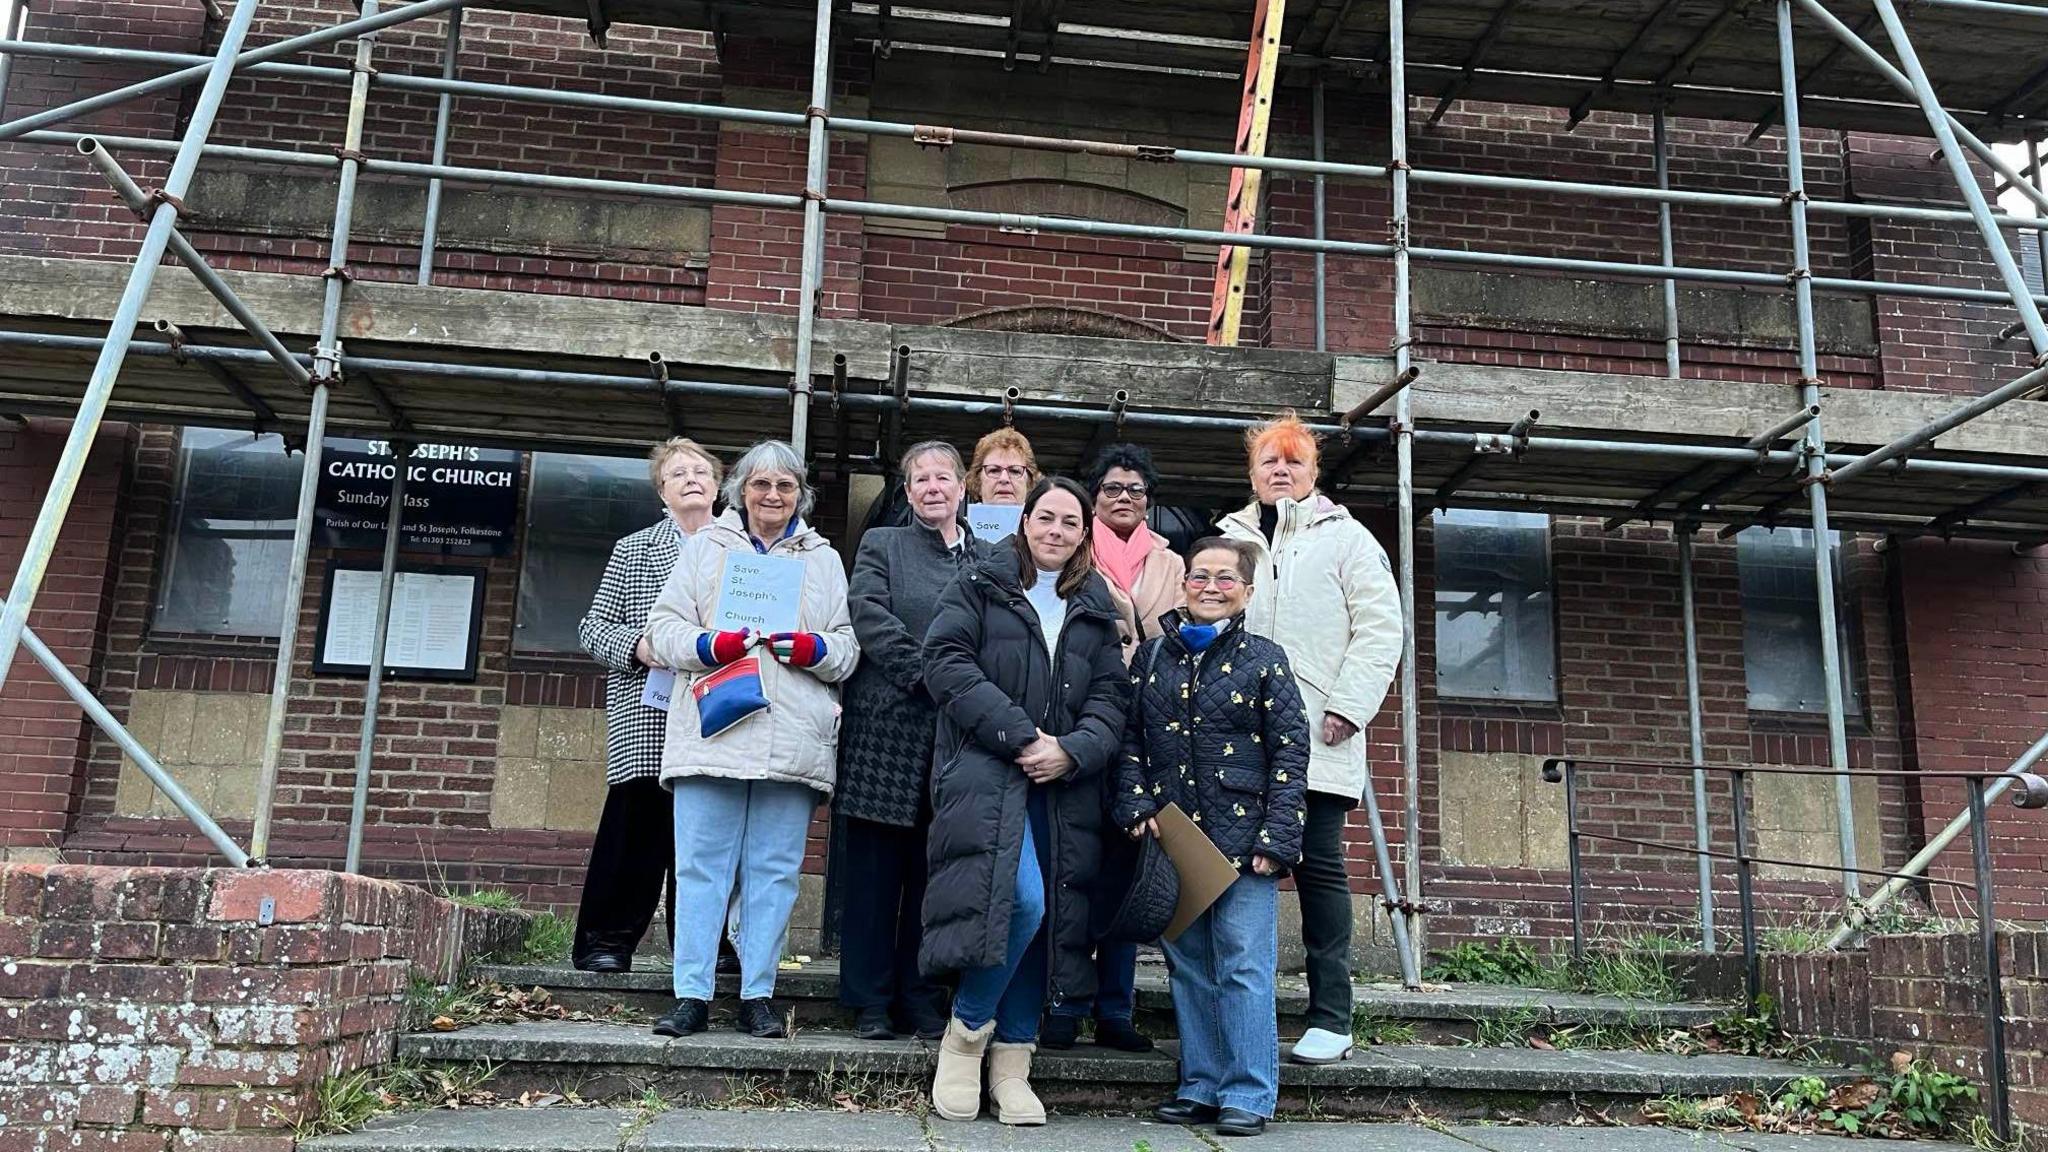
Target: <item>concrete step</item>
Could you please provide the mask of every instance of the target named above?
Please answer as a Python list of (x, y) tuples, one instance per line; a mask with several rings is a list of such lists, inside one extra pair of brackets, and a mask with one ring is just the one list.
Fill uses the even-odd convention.
[[(866, 1152), (1126, 1152), (1215, 1152), (1218, 1142), (1207, 1133), (1130, 1118), (1056, 1117), (1041, 1129), (1007, 1129), (991, 1121), (957, 1124), (915, 1115), (834, 1111), (650, 1110), (556, 1107), (540, 1110), (514, 1108), (445, 1110), (386, 1117), (357, 1133), (304, 1141), (299, 1152)], [(1263, 1152), (1852, 1152), (1847, 1141), (1832, 1137), (1738, 1133), (1697, 1133), (1647, 1128), (1462, 1125), (1430, 1126), (1413, 1123), (1274, 1123), (1255, 1146)], [(1962, 1145), (1922, 1143), (1915, 1152), (1964, 1152)]]
[[(1728, 1015), (1732, 1004), (1642, 1001), (1609, 996), (1483, 985), (1431, 985), (1427, 991), (1408, 991), (1393, 983), (1354, 983), (1355, 1015), (1362, 1020), (1394, 1021), (1413, 1027), (1417, 1040), (1428, 1044), (1472, 1040), (1479, 1021), (1513, 1022), (1526, 1028), (1598, 1028), (1656, 1032), (1696, 1028)], [(539, 966), (486, 965), (476, 975), (513, 988), (545, 987), (566, 1008), (595, 1013), (617, 1004), (652, 1018), (673, 1005), (670, 971), (643, 953), (632, 972), (612, 974), (580, 972), (564, 964)], [(851, 1014), (838, 1006), (838, 967), (835, 959), (823, 959), (778, 974), (775, 999), (794, 1011), (799, 1023), (833, 1027), (851, 1026)], [(1140, 963), (1137, 986), (1138, 1024), (1152, 1036), (1174, 1036), (1172, 1001), (1163, 964)], [(1277, 980), (1276, 997), (1283, 1035), (1299, 1033), (1308, 1001), (1305, 979), (1285, 973)], [(736, 977), (719, 979), (719, 996), (737, 996)]]
[[(576, 1021), (536, 1021), (403, 1036), (400, 1055), (429, 1062), (497, 1064), (494, 1090), (507, 1097), (526, 1091), (560, 1093), (599, 1103), (640, 1099), (650, 1090), (666, 1099), (688, 1103), (832, 1102), (837, 1097), (879, 1106), (913, 1106), (927, 1087), (937, 1048), (914, 1040), (862, 1041), (845, 1032), (802, 1027), (789, 1039), (760, 1040), (722, 1028), (678, 1040), (655, 1036), (646, 1027)], [(1750, 1057), (1650, 1052), (1392, 1045), (1360, 1049), (1349, 1061), (1322, 1067), (1285, 1065), (1282, 1074), (1283, 1115), (1399, 1117), (1419, 1105), (1456, 1117), (1570, 1120), (1583, 1110), (1668, 1095), (1695, 1097), (1740, 1090), (1775, 1092), (1796, 1076), (1817, 1075), (1832, 1082), (1853, 1080), (1857, 1073)], [(1167, 1095), (1177, 1080), (1173, 1041), (1166, 1041), (1159, 1052), (1136, 1055), (1081, 1046), (1067, 1052), (1039, 1052), (1034, 1065), (1034, 1083), (1048, 1103), (1077, 1113), (1141, 1111)]]

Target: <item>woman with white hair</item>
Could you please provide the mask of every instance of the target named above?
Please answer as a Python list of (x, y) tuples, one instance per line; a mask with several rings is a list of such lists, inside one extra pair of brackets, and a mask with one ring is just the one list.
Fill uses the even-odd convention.
[(667, 714), (642, 703), (648, 675), (657, 665), (645, 631), (650, 609), (675, 567), (684, 541), (709, 524), (723, 469), (718, 459), (689, 438), (675, 437), (656, 445), (649, 456), (649, 477), (665, 511), (657, 522), (624, 537), (614, 547), (590, 608), (578, 627), (583, 648), (606, 667), (606, 798), (595, 835), (578, 912), (572, 960), (576, 968), (597, 972), (626, 971), (667, 887), (670, 934), (675, 920), (671, 823), (659, 774)]
[[(653, 1029), (665, 1037), (691, 1034), (707, 1027), (726, 898), (738, 881), (733, 933), (741, 963), (740, 1010), (734, 1027), (758, 1037), (783, 1037), (785, 1027), (770, 1002), (794, 903), (812, 810), (834, 790), (840, 683), (854, 671), (860, 654), (849, 618), (847, 582), (839, 555), (804, 519), (815, 501), (803, 461), (788, 444), (766, 440), (752, 447), (735, 465), (724, 485), (725, 511), (693, 539), (650, 613), (647, 634), (656, 659), (681, 672), (669, 714), (660, 774), (673, 799), (678, 915), (674, 954), (674, 1007)], [(794, 560), (802, 566), (795, 628), (766, 634), (719, 626), (728, 560), (734, 553)], [(758, 666), (754, 676), (744, 666), (720, 673), (746, 659)]]

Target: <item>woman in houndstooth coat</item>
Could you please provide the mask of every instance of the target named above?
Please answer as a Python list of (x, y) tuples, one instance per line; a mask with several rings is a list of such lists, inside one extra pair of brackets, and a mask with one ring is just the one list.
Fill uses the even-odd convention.
[(579, 909), (573, 959), (577, 969), (625, 972), (667, 888), (670, 926), (674, 923), (673, 833), (669, 797), (659, 780), (667, 713), (641, 704), (649, 672), (658, 665), (645, 636), (648, 613), (674, 569), (688, 536), (709, 524), (723, 469), (717, 458), (687, 438), (673, 438), (657, 446), (650, 455), (650, 477), (666, 510), (660, 521), (618, 541), (578, 633), (585, 650), (606, 667), (607, 795), (597, 830)]

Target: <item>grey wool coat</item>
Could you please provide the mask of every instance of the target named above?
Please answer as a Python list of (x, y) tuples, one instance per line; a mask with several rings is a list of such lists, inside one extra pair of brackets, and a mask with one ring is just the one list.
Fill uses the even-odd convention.
[(909, 526), (872, 528), (861, 539), (849, 585), (849, 615), (864, 658), (845, 688), (836, 811), (851, 818), (904, 827), (915, 826), (924, 810), (938, 713), (923, 683), (923, 640), (938, 609), (940, 597), (962, 568), (987, 556), (989, 546), (961, 524), (962, 547), (949, 549), (938, 531), (914, 520)]

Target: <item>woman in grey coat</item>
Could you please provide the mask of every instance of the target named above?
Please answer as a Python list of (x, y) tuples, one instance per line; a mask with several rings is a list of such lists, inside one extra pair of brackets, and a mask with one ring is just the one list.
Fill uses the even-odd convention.
[(943, 440), (916, 444), (903, 455), (900, 471), (913, 520), (908, 526), (870, 529), (861, 539), (849, 588), (850, 616), (864, 659), (845, 689), (836, 811), (843, 817), (846, 859), (859, 862), (861, 878), (846, 887), (842, 916), (840, 1002), (856, 1012), (855, 1034), (865, 1039), (892, 1039), (898, 1030), (935, 1040), (946, 1028), (941, 990), (919, 972), (918, 955), (927, 868), (925, 850), (930, 811), (927, 786), (938, 714), (923, 684), (922, 643), (941, 596), (961, 567), (984, 556), (988, 547), (968, 532), (963, 516), (965, 470), (959, 452)]

